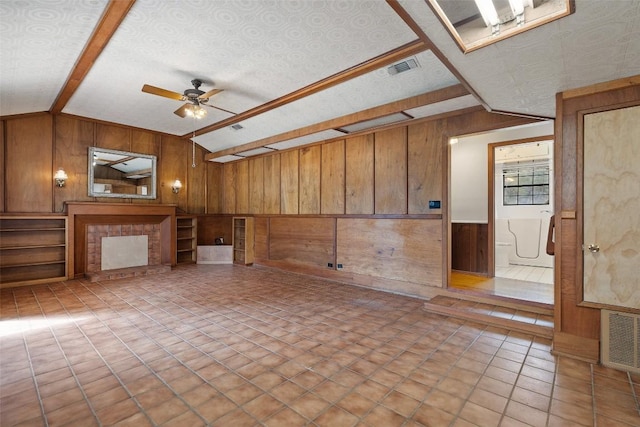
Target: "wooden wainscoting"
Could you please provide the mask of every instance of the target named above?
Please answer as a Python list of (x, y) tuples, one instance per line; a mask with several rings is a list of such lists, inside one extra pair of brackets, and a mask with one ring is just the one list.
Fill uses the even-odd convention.
[(489, 241), (487, 224), (469, 223), (452, 223), (451, 226), (451, 258), (452, 270), (484, 274), (488, 274), (488, 249)]

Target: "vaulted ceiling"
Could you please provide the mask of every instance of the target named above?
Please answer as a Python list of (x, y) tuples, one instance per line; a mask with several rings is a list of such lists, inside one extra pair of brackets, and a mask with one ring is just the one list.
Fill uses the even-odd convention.
[[(77, 0), (5, 0), (0, 2), (0, 113), (2, 117), (43, 111), (58, 112), (191, 138), (212, 153), (207, 158), (226, 162), (257, 148), (278, 149), (339, 137), (377, 123), (433, 116), (480, 106), (490, 111), (549, 119), (554, 117), (556, 92), (640, 74), (640, 2), (632, 0), (576, 0), (574, 14), (467, 54), (461, 51), (425, 0)], [(173, 114), (184, 102), (141, 91), (145, 84), (180, 93), (192, 87), (191, 79), (203, 80), (200, 90), (223, 89), (209, 99), (206, 118), (198, 120)], [(389, 72), (389, 67), (413, 60), (418, 67), (394, 74)], [(362, 123), (377, 118), (373, 124)]]

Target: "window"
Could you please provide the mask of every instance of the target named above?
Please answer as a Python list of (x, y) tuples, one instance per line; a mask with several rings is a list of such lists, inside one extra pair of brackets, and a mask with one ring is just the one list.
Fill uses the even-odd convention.
[(549, 166), (547, 162), (540, 162), (539, 164), (533, 163), (504, 165), (503, 174), (503, 206), (526, 205), (549, 205)]

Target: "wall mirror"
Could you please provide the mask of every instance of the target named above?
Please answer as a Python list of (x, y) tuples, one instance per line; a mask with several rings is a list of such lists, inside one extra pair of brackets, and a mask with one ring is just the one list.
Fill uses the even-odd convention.
[(112, 150), (95, 147), (90, 147), (88, 157), (88, 196), (96, 197), (151, 199), (156, 199), (156, 172), (157, 160), (156, 156), (143, 154)]

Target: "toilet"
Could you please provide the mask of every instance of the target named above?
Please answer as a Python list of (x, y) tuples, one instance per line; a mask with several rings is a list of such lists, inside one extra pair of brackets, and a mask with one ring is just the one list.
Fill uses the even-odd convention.
[(495, 242), (495, 267), (509, 267), (509, 255), (511, 248), (511, 243), (503, 242)]

